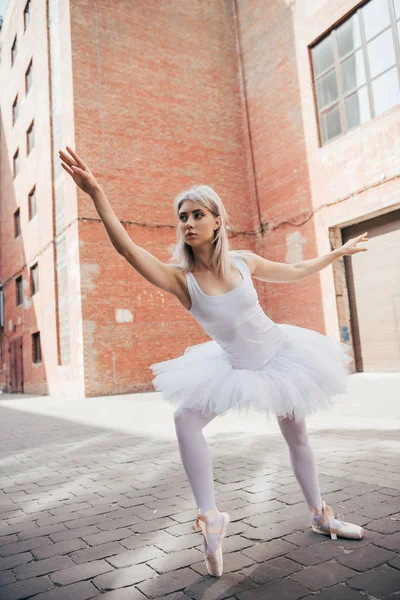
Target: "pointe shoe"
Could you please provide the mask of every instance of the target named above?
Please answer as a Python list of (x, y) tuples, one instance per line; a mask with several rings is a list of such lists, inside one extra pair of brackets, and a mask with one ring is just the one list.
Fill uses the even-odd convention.
[[(209, 531), (207, 521), (203, 514), (199, 514), (192, 528), (193, 531), (202, 531), (203, 533), (205, 543), (203, 552), (208, 573), (209, 574), (215, 577), (220, 577), (223, 572), (223, 562), (222, 545), (223, 539), (226, 533), (230, 518), (228, 513), (222, 512), (222, 525), (220, 531)], [(217, 545), (212, 553), (209, 553), (208, 534), (213, 534), (215, 533), (220, 535)]]
[[(320, 519), (316, 525), (312, 525), (312, 530), (316, 533), (331, 536), (331, 539), (336, 540), (338, 536), (349, 539), (361, 539), (364, 535), (364, 529), (358, 525), (345, 522), (339, 519), (343, 519), (343, 515), (337, 515), (337, 518), (336, 518), (332, 507), (329, 506), (323, 501), (322, 511)], [(328, 522), (330, 523), (329, 528), (322, 528), (322, 525)], [(314, 514), (318, 514), (316, 510), (311, 508), (309, 510)]]

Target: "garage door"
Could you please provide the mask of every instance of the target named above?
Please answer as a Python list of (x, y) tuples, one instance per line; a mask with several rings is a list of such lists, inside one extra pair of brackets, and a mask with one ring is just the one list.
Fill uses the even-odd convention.
[(351, 257), (345, 256), (345, 267), (350, 306), (352, 332), (357, 371), (374, 372), (400, 372), (400, 210), (342, 229), (342, 242), (368, 231), (368, 252), (359, 253)]

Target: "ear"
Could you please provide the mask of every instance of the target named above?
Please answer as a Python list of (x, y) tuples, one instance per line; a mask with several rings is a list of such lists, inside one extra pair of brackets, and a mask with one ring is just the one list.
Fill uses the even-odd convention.
[(214, 230), (216, 230), (220, 227), (221, 223), (221, 218), (222, 217), (218, 216), (217, 215), (215, 223)]

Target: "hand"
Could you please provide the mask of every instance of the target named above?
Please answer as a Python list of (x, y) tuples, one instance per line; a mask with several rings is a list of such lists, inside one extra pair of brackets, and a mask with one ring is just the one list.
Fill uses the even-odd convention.
[(89, 168), (71, 148), (67, 146), (66, 149), (71, 156), (69, 156), (64, 152), (60, 150), (59, 155), (62, 161), (61, 165), (64, 169), (72, 178), (77, 185), (85, 192), (90, 195), (99, 189), (100, 185), (92, 173)]
[(340, 249), (343, 255), (351, 255), (355, 254), (359, 252), (363, 252), (367, 251), (367, 247), (358, 247), (357, 244), (368, 241), (367, 232), (366, 233), (351, 239), (346, 242)]

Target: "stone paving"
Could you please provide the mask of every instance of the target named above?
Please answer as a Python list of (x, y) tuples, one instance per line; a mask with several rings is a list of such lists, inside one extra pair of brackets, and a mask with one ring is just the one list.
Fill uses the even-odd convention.
[(82, 399), (1, 395), (0, 400), (1, 417), (0, 496), (0, 600), (15, 600), (33, 597), (37, 600), (83, 600), (100, 597), (104, 600), (298, 600), (400, 599), (400, 375), (351, 375), (348, 394), (341, 396), (335, 408), (307, 419), (310, 440), (316, 456), (324, 500), (347, 519), (365, 527), (364, 540), (334, 540), (311, 532), (306, 505), (291, 469), (287, 448), (274, 418), (269, 421), (256, 413), (245, 420), (234, 412), (209, 424), (205, 431), (213, 455), (218, 507), (230, 513), (231, 521), (224, 543), (225, 574), (218, 580), (207, 575), (201, 551), (201, 534), (190, 531), (197, 512), (180, 460), (174, 434), (172, 409), (157, 393)]

